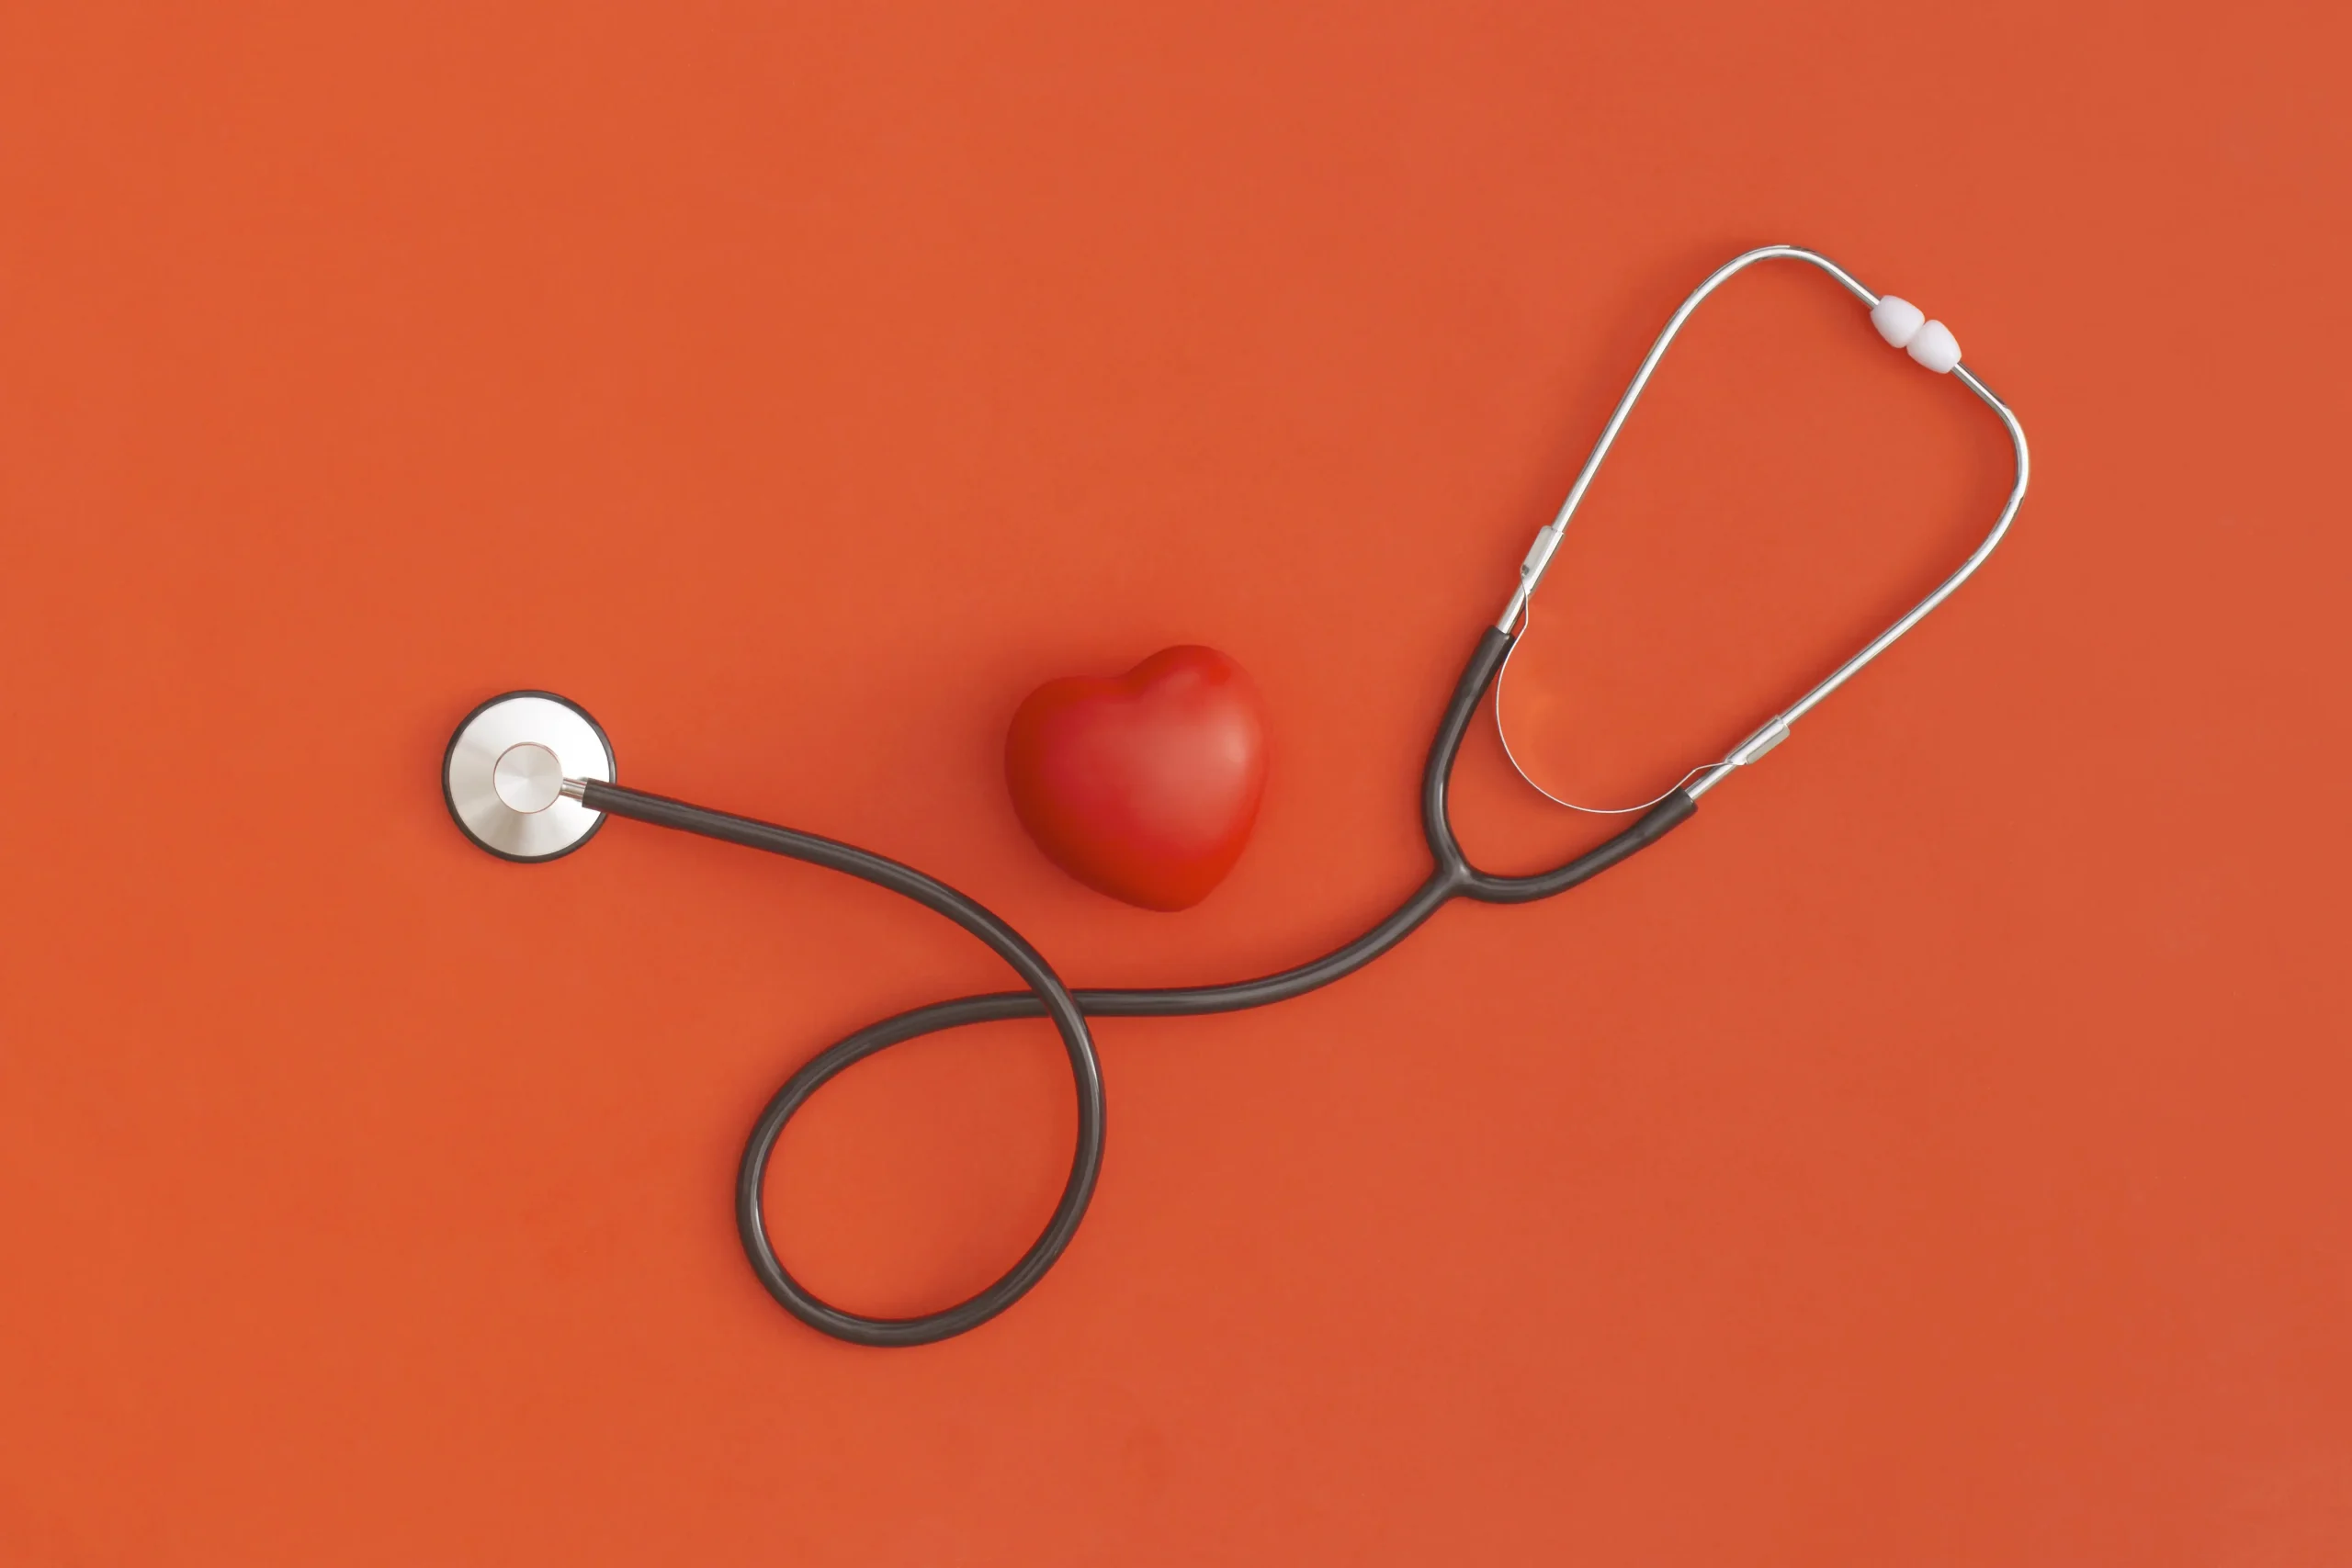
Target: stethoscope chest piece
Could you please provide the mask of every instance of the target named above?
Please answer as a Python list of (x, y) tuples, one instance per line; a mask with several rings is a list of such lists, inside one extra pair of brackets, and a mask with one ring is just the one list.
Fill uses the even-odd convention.
[(548, 692), (520, 691), (492, 698), (469, 713), (454, 732), (445, 755), (443, 773), (445, 801), (457, 826), (480, 848), (508, 861), (535, 862), (558, 858), (576, 849), (595, 833), (605, 818), (560, 792), (564, 779), (614, 783), (616, 773), (610, 742), (600, 726), (579, 705)]

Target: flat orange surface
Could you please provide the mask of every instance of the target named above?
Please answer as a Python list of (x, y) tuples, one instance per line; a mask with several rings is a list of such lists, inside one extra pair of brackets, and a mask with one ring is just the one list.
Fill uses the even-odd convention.
[[(0, 20), (0, 1564), (2344, 1564), (2352, 1551), (2352, 1021), (2346, 1014), (2346, 30), (2322, 7), (1963, 4), (1249, 6), (231, 4), (17, 4)], [(1423, 875), (1413, 776), (1458, 667), (1666, 313), (1721, 259), (1775, 240), (1815, 245), (1944, 320), (2034, 436), (2038, 476), (2017, 530), (1978, 580), (1654, 852), (1554, 904), (1450, 909), (1380, 964), (1314, 998), (1232, 1019), (1103, 1025), (1111, 1148), (1097, 1204), (1065, 1262), (1014, 1312), (956, 1343), (877, 1354), (802, 1329), (757, 1290), (730, 1230), (739, 1139), (786, 1071), (870, 1017), (1003, 981), (982, 950), (925, 914), (835, 876), (624, 823), (559, 865), (500, 864), (458, 838), (436, 793), (442, 743), (476, 700), (518, 684), (562, 690), (609, 728), (626, 782), (846, 838), (910, 860), (1001, 908), (1078, 984), (1206, 982), (1291, 964), (1368, 925)], [(1717, 752), (1932, 583), (1992, 517), (2008, 457), (1984, 408), (1888, 351), (1826, 279), (1790, 268), (1741, 279), (1692, 325), (1569, 536), (1510, 682), (1512, 718), (1545, 781), (1623, 797)], [(869, 1311), (937, 1306), (992, 1277), (1050, 1206), (1072, 1131), (1067, 1079), (1044, 1026), (1006, 1026), (898, 1050), (831, 1088), (788, 1136), (775, 1191), (784, 1255), (817, 1286)], [(1265, 692), (1276, 750), (1259, 834), (1230, 882), (1183, 916), (1127, 910), (1063, 880), (1021, 837), (999, 777), (1003, 723), (1029, 687), (1195, 640), (1234, 654)], [(1498, 869), (1532, 868), (1598, 835), (1513, 778), (1482, 720), (1459, 782), (1465, 835)]]

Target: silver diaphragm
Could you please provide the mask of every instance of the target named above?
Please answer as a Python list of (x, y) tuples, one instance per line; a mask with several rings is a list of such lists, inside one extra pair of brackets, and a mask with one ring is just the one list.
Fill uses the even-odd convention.
[(551, 693), (520, 690), (492, 698), (469, 714), (456, 729), (444, 757), (444, 794), (451, 816), (467, 837), (483, 850), (509, 861), (536, 862), (559, 858), (583, 844), (602, 826), (603, 816), (560, 794), (564, 779), (612, 783), (616, 775), (611, 746), (600, 726), (580, 706)]

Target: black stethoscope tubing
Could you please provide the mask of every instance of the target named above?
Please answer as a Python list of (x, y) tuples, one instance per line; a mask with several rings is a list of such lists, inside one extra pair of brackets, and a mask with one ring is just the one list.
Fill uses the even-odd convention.
[[(832, 840), (596, 781), (586, 781), (579, 801), (592, 811), (662, 826), (788, 857), (859, 877), (942, 914), (985, 943), (1011, 966), (1029, 989), (962, 998), (913, 1010), (871, 1024), (838, 1042), (797, 1070), (773, 1096), (752, 1127), (739, 1167), (735, 1204), (739, 1236), (754, 1272), (769, 1293), (800, 1322), (842, 1340), (873, 1347), (921, 1346), (968, 1332), (1012, 1306), (1051, 1269), (1075, 1235), (1095, 1191), (1105, 1147), (1105, 1100), (1101, 1065), (1088, 1018), (1194, 1016), (1247, 1010), (1287, 999), (1332, 983), (1387, 952), (1453, 898), (1511, 905), (1546, 898), (1569, 889), (1655, 842), (1697, 810), (1693, 795), (1677, 789), (1615, 836), (1552, 871), (1523, 876), (1499, 876), (1471, 865), (1452, 830), (1446, 801), (1450, 778), (1466, 728), (1512, 646), (1516, 634), (1489, 627), (1472, 654), (1435, 734), (1422, 774), (1419, 804), (1433, 870), (1399, 908), (1361, 936), (1320, 958), (1278, 973), (1226, 985), (1152, 989), (1069, 989), (1019, 932), (970, 897), (902, 863)], [(854, 1314), (819, 1298), (785, 1269), (767, 1235), (763, 1200), (766, 1173), (779, 1136), (794, 1114), (839, 1073), (882, 1050), (921, 1036), (973, 1023), (1039, 1017), (1051, 1021), (1062, 1040), (1077, 1092), (1078, 1133), (1069, 1175), (1046, 1226), (1012, 1269), (971, 1297), (935, 1313), (890, 1319)]]

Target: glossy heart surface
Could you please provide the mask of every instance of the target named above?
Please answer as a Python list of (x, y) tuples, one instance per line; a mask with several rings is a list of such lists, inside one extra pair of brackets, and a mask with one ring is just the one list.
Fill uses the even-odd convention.
[(1050, 859), (1074, 878), (1107, 895), (1146, 908), (1177, 911), (1199, 902), (1227, 874), (1246, 847), (1262, 796), (1268, 765), (1263, 706), (1250, 676), (1229, 657), (1206, 647), (1181, 646), (1159, 650), (1120, 677), (1056, 679), (1032, 692), (1014, 715), (1007, 738), (1006, 775), (1015, 810), (1027, 831)]

